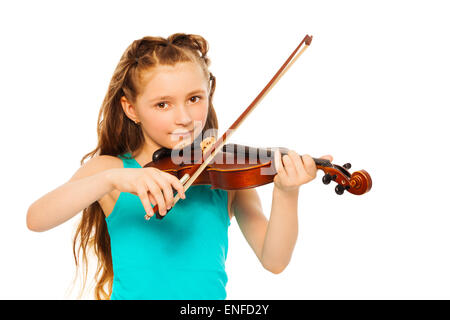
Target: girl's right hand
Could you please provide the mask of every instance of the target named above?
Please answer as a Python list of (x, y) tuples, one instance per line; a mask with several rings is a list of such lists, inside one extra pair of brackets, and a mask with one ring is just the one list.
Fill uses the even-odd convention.
[(126, 192), (138, 195), (148, 216), (153, 216), (153, 210), (151, 204), (156, 205), (157, 203), (160, 215), (165, 215), (168, 209), (172, 207), (174, 199), (172, 188), (176, 190), (182, 199), (185, 199), (185, 195), (184, 188), (179, 179), (172, 175), (156, 168), (119, 168), (117, 169), (112, 169), (109, 177), (113, 187), (121, 192)]

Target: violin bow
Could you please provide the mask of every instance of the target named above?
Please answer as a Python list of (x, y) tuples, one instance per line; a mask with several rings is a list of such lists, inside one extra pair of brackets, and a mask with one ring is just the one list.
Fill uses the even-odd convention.
[[(184, 187), (185, 192), (189, 188), (222, 148), (234, 132), (255, 108), (259, 103), (273, 87), (286, 72), (291, 67), (310, 45), (312, 40), (312, 36), (306, 35), (297, 47), (292, 53), (274, 76), (253, 101), (237, 119), (221, 137), (208, 149), (204, 153), (202, 158), (205, 159), (200, 163), (194, 164), (190, 169), (180, 180)], [(162, 216), (159, 214), (157, 204), (153, 208), (155, 214), (158, 219), (162, 219)], [(174, 206), (181, 197), (178, 193), (174, 198)], [(147, 220), (151, 217), (147, 215), (145, 217)]]

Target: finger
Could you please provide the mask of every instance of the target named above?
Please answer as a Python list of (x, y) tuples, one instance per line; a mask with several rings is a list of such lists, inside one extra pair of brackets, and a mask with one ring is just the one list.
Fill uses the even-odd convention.
[(184, 187), (180, 180), (176, 177), (172, 175), (167, 173), (169, 182), (170, 182), (172, 187), (175, 189), (182, 199), (186, 199)]
[(274, 155), (274, 159), (273, 159), (275, 167), (275, 171), (276, 169), (277, 173), (281, 165), (280, 153), (279, 150), (275, 150)]
[(281, 153), (278, 149), (277, 151), (276, 149), (274, 157), (275, 168), (277, 172), (278, 175), (280, 175), (280, 177), (284, 177), (287, 175), (282, 162), (281, 157)]
[(297, 177), (297, 172), (295, 168), (294, 162), (291, 157), (292, 157), (290, 153), (283, 155), (282, 159), (284, 168), (286, 172), (287, 176), (288, 176), (295, 179), (296, 175)]
[(159, 176), (154, 177), (156, 182), (159, 186), (163, 193), (166, 204), (167, 209), (170, 209), (173, 205), (174, 200), (173, 195), (173, 191), (171, 187), (171, 184), (167, 181), (167, 177), (162, 175), (157, 175)]
[(141, 187), (137, 190), (137, 194), (143, 205), (147, 216), (148, 216), (152, 217), (154, 213), (153, 214), (153, 209), (150, 203), (150, 200), (148, 196), (148, 191), (146, 188), (142, 187)]
[(290, 150), (289, 153), (288, 153), (291, 159), (295, 169), (295, 171), (298, 176), (302, 174), (304, 171), (302, 157), (292, 150)]
[(332, 155), (326, 155), (319, 157), (322, 159), (329, 160), (331, 163), (333, 160), (333, 159)]
[(159, 186), (154, 182), (150, 179), (146, 179), (145, 182), (149, 190), (155, 199), (157, 203), (159, 211), (160, 214), (163, 215), (167, 212), (165, 200), (163, 196), (163, 194)]
[(155, 206), (157, 202), (156, 201), (156, 200), (151, 193), (147, 193), (149, 198), (152, 205)]
[(315, 177), (317, 172), (317, 168), (315, 163), (313, 159), (310, 155), (306, 154), (302, 156), (303, 162), (303, 166), (305, 171), (309, 176), (314, 177)]

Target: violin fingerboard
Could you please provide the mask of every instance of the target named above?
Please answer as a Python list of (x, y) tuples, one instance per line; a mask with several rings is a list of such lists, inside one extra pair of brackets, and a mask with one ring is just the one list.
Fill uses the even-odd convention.
[(258, 156), (258, 160), (262, 156), (263, 158), (270, 157), (274, 157), (274, 150), (280, 150), (281, 155), (284, 155), (288, 153), (289, 149), (281, 147), (267, 148), (258, 148), (231, 143), (223, 146), (222, 151), (226, 153), (231, 153), (239, 155), (242, 155), (246, 157), (254, 156)]

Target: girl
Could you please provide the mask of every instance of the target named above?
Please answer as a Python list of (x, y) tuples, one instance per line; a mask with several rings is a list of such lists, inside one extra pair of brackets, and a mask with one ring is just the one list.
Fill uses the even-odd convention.
[[(172, 175), (154, 168), (142, 168), (151, 160), (154, 152), (163, 147), (174, 149), (182, 141), (190, 143), (207, 130), (218, 130), (218, 122), (212, 103), (216, 79), (209, 70), (208, 42), (199, 35), (176, 33), (165, 39), (161, 37), (145, 37), (132, 43), (122, 56), (115, 70), (100, 111), (98, 122), (98, 146), (82, 158), (81, 167), (68, 182), (40, 198), (30, 206), (27, 215), (27, 225), (30, 230), (43, 231), (53, 228), (83, 211), (81, 221), (75, 234), (73, 249), (77, 267), (81, 251), (83, 260), (87, 262), (87, 250), (92, 247), (98, 259), (96, 274), (95, 299), (225, 299), (227, 279), (225, 264), (228, 248), (228, 228), (234, 215), (241, 230), (263, 267), (274, 273), (279, 273), (288, 265), (297, 237), (297, 204), (299, 187), (315, 178), (317, 168), (309, 155), (301, 157), (292, 151), (282, 157), (278, 151), (274, 159), (277, 173), (274, 179), (272, 206), (269, 221), (265, 218), (257, 192), (253, 189), (230, 191), (214, 189), (204, 185), (192, 186), (185, 192), (179, 180)], [(170, 214), (161, 220), (144, 218), (145, 214), (153, 215), (152, 207), (157, 204), (162, 216), (171, 208)], [(180, 194), (182, 199), (171, 209), (174, 197), (172, 188)], [(89, 155), (91, 160), (83, 163)]]

